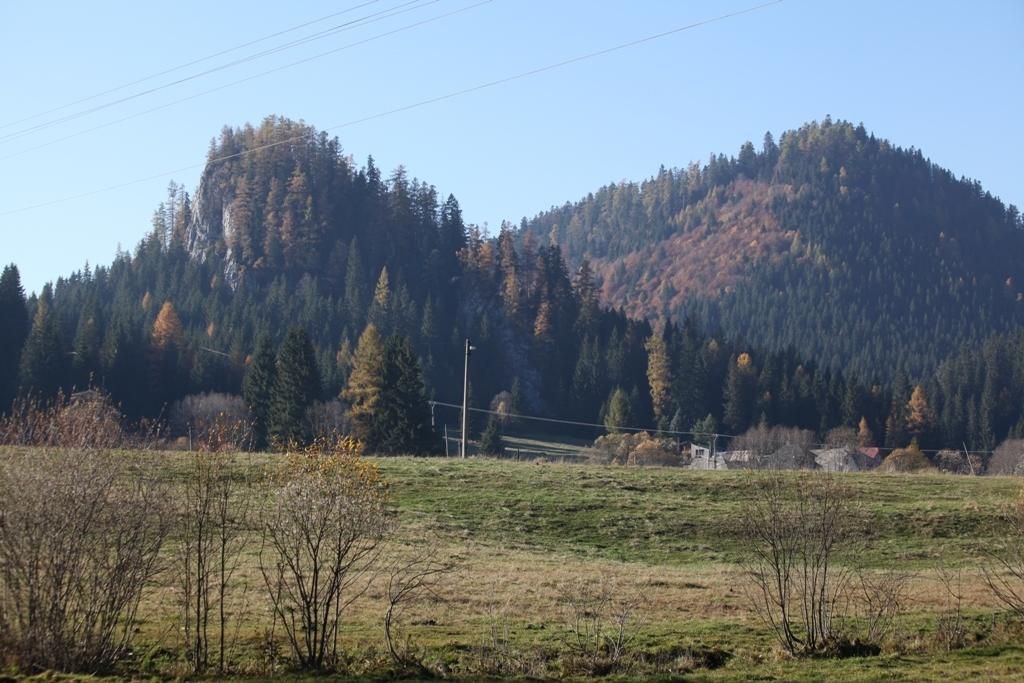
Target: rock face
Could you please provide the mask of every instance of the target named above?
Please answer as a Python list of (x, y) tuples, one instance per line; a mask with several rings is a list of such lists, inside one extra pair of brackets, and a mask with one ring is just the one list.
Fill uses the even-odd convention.
[(241, 276), (241, 269), (234, 249), (228, 245), (235, 243), (230, 234), (231, 218), (230, 206), (232, 197), (224, 196), (230, 192), (230, 184), (217, 181), (217, 176), (212, 167), (208, 166), (201, 179), (195, 195), (190, 222), (185, 235), (185, 247), (190, 257), (203, 263), (212, 254), (224, 254), (224, 269), (223, 274), (225, 281), (232, 289), (236, 288)]

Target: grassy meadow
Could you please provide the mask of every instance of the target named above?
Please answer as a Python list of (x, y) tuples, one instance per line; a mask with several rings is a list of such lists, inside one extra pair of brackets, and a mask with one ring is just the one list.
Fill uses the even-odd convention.
[[(1024, 678), (1024, 633), (987, 591), (980, 568), (1002, 532), (1000, 511), (1019, 494), (1016, 479), (866, 474), (836, 475), (855, 492), (857, 506), (851, 513), (856, 539), (854, 549), (841, 557), (844, 564), (867, 575), (896, 569), (912, 573), (904, 611), (877, 655), (803, 659), (784, 656), (751, 608), (741, 564), (744, 558), (743, 505), (757, 482), (749, 474), (505, 461), (389, 458), (373, 460), (389, 483), (398, 529), (386, 553), (396, 557), (428, 549), (439, 557), (453, 557), (457, 569), (440, 581), (436, 594), (411, 606), (402, 618), (409, 644), (438, 676), (471, 679), (514, 676), (584, 679), (592, 675), (573, 666), (565, 603), (576, 585), (601, 585), (637, 600), (628, 625), (630, 666), (606, 674), (610, 680), (928, 680), (978, 678), (1009, 680)], [(228, 660), (233, 676), (302, 678), (286, 666), (287, 645), (279, 632), (271, 638), (265, 587), (258, 569), (259, 538), (254, 534), (247, 540), (228, 603), (228, 614), (239, 617), (230, 628)], [(130, 675), (165, 678), (185, 675), (174, 574), (169, 569), (145, 592)], [(351, 606), (344, 619), (343, 643), (348, 665), (342, 677), (386, 679), (399, 673), (388, 660), (382, 637), (385, 587), (381, 577)], [(189, 455), (124, 453), (123, 458), (151, 459), (172, 488), (188, 468)], [(274, 471), (281, 458), (265, 455), (237, 455), (233, 464), (240, 476)], [(952, 647), (940, 636), (952, 613), (962, 617), (963, 641)], [(950, 577), (955, 577), (956, 600), (951, 599)]]

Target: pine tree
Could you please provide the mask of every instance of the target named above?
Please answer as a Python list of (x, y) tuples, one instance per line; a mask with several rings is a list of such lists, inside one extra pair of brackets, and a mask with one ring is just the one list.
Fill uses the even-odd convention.
[(20, 370), (22, 387), (30, 390), (45, 398), (51, 398), (60, 388), (64, 378), (65, 359), (56, 321), (51, 311), (52, 294), (50, 286), (46, 285), (38, 300), (32, 326), (22, 353)]
[(388, 270), (385, 265), (380, 272), (374, 291), (367, 320), (385, 335), (391, 331), (392, 312), (391, 307), (391, 288)]
[(346, 265), (344, 299), (350, 322), (355, 325), (361, 325), (363, 321), (365, 300), (362, 262), (357, 240), (354, 236), (349, 246), (348, 257)]
[(709, 413), (706, 417), (695, 422), (690, 428), (693, 442), (708, 448), (712, 447), (714, 440), (714, 435), (718, 430), (717, 422), (712, 414)]
[(273, 388), (275, 384), (276, 368), (276, 351), (268, 336), (261, 335), (243, 382), (243, 397), (248, 408), (253, 426), (253, 447), (257, 450), (264, 450), (268, 444), (268, 426)]
[(724, 422), (733, 432), (739, 434), (746, 430), (751, 424), (754, 417), (753, 412), (756, 384), (754, 370), (751, 358), (748, 353), (741, 353), (729, 367), (726, 380), (724, 414)]
[(502, 456), (504, 449), (500, 419), (495, 415), (491, 415), (488, 420), (486, 427), (481, 436), (480, 447), (481, 453), (492, 456)]
[(91, 301), (83, 310), (80, 316), (74, 342), (74, 349), (72, 361), (72, 378), (75, 386), (81, 389), (86, 388), (93, 381), (100, 367), (101, 327), (95, 302)]
[(318, 238), (313, 209), (313, 201), (305, 173), (297, 165), (289, 181), (282, 206), (281, 235), (282, 251), (285, 267), (294, 272), (308, 272), (314, 268), (318, 260)]
[(366, 446), (372, 450), (390, 454), (406, 453), (419, 455), (433, 453), (437, 448), (437, 437), (431, 425), (430, 410), (426, 398), (420, 366), (409, 338), (397, 336), (391, 337), (385, 345), (380, 397), (373, 418), (374, 430)]
[(272, 437), (285, 446), (304, 443), (309, 439), (306, 411), (320, 395), (320, 384), (315, 353), (308, 334), (301, 328), (292, 328), (284, 340), (277, 357), (276, 372), (270, 407), (269, 430)]
[(20, 358), (29, 330), (29, 321), (24, 292), (22, 288), (18, 269), (13, 263), (5, 267), (0, 277), (0, 323), (0, 415), (8, 409), (17, 391)]
[(374, 421), (381, 395), (384, 364), (384, 345), (375, 325), (369, 322), (359, 339), (352, 360), (352, 368), (342, 396), (350, 405), (349, 414), (356, 437), (365, 442), (373, 436)]
[(616, 387), (609, 396), (604, 413), (603, 423), (608, 433), (619, 433), (624, 428), (632, 425), (634, 418), (630, 398), (626, 392), (620, 387)]

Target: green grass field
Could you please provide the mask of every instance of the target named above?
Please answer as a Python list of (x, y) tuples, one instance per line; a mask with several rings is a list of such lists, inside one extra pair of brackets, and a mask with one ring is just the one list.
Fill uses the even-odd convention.
[[(408, 614), (408, 636), (436, 670), (453, 677), (480, 678), (479, 654), (494, 650), (496, 628), (522, 671), (554, 677), (586, 678), (566, 663), (565, 587), (575, 582), (608, 583), (624, 594), (643, 596), (631, 649), (636, 664), (609, 679), (709, 680), (926, 680), (978, 678), (1012, 680), (1024, 678), (1024, 632), (1006, 616), (984, 586), (979, 569), (1001, 532), (1000, 511), (1020, 491), (1017, 479), (865, 474), (837, 475), (855, 491), (857, 547), (844, 561), (867, 571), (894, 569), (913, 571), (911, 597), (894, 633), (875, 657), (794, 659), (783, 656), (748, 604), (740, 563), (744, 555), (740, 516), (754, 481), (748, 474), (487, 460), (375, 459), (389, 485), (400, 523), (394, 553), (428, 545), (457, 558), (458, 571), (445, 579), (436, 598), (417, 605)], [(147, 591), (137, 638), (137, 675), (163, 677), (181, 674), (172, 577)], [(246, 626), (237, 632), (230, 658), (237, 674), (260, 678), (288, 672), (267, 667), (259, 638), (268, 618), (255, 565), (255, 538), (247, 551), (232, 611), (244, 615)], [(395, 673), (384, 658), (382, 636), (383, 588), (376, 583), (347, 614), (344, 640), (354, 678), (385, 678)], [(937, 578), (941, 570), (960, 572), (966, 646), (947, 651), (935, 637), (937, 621), (949, 610), (949, 598)], [(157, 454), (160, 469), (172, 483), (186, 466), (187, 454)], [(280, 460), (268, 455), (236, 457), (242, 470), (273, 469)]]

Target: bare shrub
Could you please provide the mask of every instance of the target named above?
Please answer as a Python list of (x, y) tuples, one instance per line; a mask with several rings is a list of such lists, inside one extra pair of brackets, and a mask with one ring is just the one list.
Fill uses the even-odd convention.
[(966, 639), (966, 629), (963, 611), (964, 590), (963, 585), (963, 568), (952, 569), (944, 566), (939, 569), (938, 577), (943, 589), (944, 602), (943, 607), (936, 624), (935, 638), (939, 646), (947, 652), (963, 647)]
[(272, 492), (272, 503), (265, 508), (261, 524), (262, 541), (259, 556), (259, 564), (275, 616), (287, 636), (297, 663), (304, 668), (320, 668), (338, 661), (338, 640), (341, 616), (351, 603), (366, 590), (375, 573), (377, 550), (390, 529), (388, 492), (377, 468), (355, 456), (291, 456), (285, 475)]
[(211, 392), (186, 396), (173, 404), (169, 412), (169, 422), (173, 434), (188, 435), (193, 449), (208, 452), (218, 452), (248, 450), (252, 448), (253, 436), (252, 421), (243, 399), (239, 396)]
[(844, 597), (850, 574), (836, 564), (836, 556), (848, 539), (848, 520), (852, 510), (851, 492), (829, 474), (769, 472), (752, 476), (748, 495), (742, 506), (743, 534), (748, 555), (742, 562), (749, 583), (746, 587), (753, 608), (770, 628), (785, 651), (794, 655), (819, 653), (834, 645), (838, 638), (837, 627), (843, 617)]
[(684, 464), (675, 440), (658, 438), (646, 432), (637, 433), (621, 433), (605, 435), (596, 439), (588, 452), (590, 459), (605, 464), (636, 466), (680, 466)]
[(6, 454), (0, 463), (0, 647), (19, 666), (29, 670), (50, 669), (88, 672), (107, 669), (126, 656), (135, 624), (135, 616), (143, 589), (158, 569), (158, 555), (169, 527), (165, 491), (147, 472), (98, 451), (52, 449)]
[(844, 426), (840, 426), (832, 429), (825, 435), (824, 444), (824, 448), (839, 448), (856, 449), (860, 445), (858, 431), (852, 427)]
[(247, 529), (252, 497), (249, 481), (235, 476), (228, 456), (222, 454), (196, 453), (190, 460), (180, 500), (181, 507), (176, 552), (176, 565), (181, 589), (180, 598), (186, 659), (194, 672), (199, 673), (210, 667), (210, 617), (213, 612), (218, 672), (224, 673), (228, 619), (226, 601), (243, 547), (242, 533)]
[(899, 618), (905, 611), (914, 574), (904, 571), (893, 570), (881, 572), (873, 572), (859, 571), (851, 581), (851, 602), (856, 605), (857, 612), (863, 623), (863, 640), (868, 643), (880, 643), (893, 634)]
[(571, 669), (583, 671), (588, 674), (606, 674), (618, 668), (624, 664), (637, 633), (643, 605), (642, 597), (638, 593), (627, 590), (607, 580), (592, 582), (576, 580), (561, 585), (559, 601), (562, 606), (567, 634), (566, 644), (570, 654)]
[(10, 414), (0, 416), (0, 444), (42, 447), (115, 449), (130, 447), (138, 443), (125, 428), (122, 415), (109, 396), (95, 388), (67, 396), (61, 391), (51, 400), (45, 401), (34, 395), (24, 396), (14, 400)]
[(388, 603), (384, 618), (384, 629), (386, 645), (394, 662), (403, 667), (412, 667), (421, 671), (426, 671), (421, 658), (417, 657), (408, 634), (404, 627), (403, 619), (406, 609), (430, 597), (440, 600), (436, 589), (442, 580), (456, 569), (452, 558), (438, 558), (437, 544), (428, 542), (424, 547), (411, 555), (396, 559), (389, 568), (386, 595)]
[(489, 603), (487, 607), (487, 627), (485, 631), (485, 642), (475, 647), (471, 654), (470, 673), (476, 676), (482, 676), (504, 678), (545, 678), (547, 672), (543, 653), (536, 648), (521, 649), (515, 642), (515, 631), (512, 618), (516, 611), (508, 601), (501, 603)]
[(939, 471), (962, 475), (977, 475), (984, 472), (984, 464), (980, 456), (974, 453), (966, 453), (960, 450), (944, 449), (937, 452), (932, 459), (933, 464)]
[(813, 469), (815, 465), (814, 457), (810, 450), (817, 441), (813, 432), (792, 427), (771, 426), (761, 423), (736, 438), (729, 444), (730, 450), (749, 452), (749, 462), (752, 468), (767, 469)]
[(348, 417), (348, 411), (346, 405), (338, 399), (325, 402), (316, 401), (307, 410), (307, 417), (313, 441), (329, 439), (338, 434), (347, 434), (351, 432), (351, 422)]
[(996, 598), (1008, 609), (1020, 619), (1024, 619), (1024, 489), (1022, 489), (1015, 500), (1005, 507), (1002, 515), (1005, 528), (1001, 538), (988, 548), (989, 563), (981, 565), (986, 584)]
[(989, 462), (987, 470), (988, 474), (997, 475), (1024, 475), (1024, 439), (1008, 439), (999, 445), (995, 450)]

